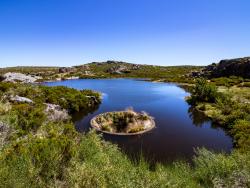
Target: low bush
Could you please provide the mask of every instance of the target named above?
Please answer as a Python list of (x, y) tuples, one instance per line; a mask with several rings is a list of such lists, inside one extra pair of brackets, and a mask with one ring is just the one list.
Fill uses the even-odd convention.
[(41, 106), (32, 105), (28, 104), (16, 104), (18, 105), (14, 105), (13, 109), (14, 113), (16, 116), (16, 128), (17, 130), (21, 130), (20, 133), (24, 133), (26, 134), (30, 132), (35, 131), (36, 132), (37, 130), (42, 124), (45, 121), (46, 117), (44, 113), (44, 108)]
[(248, 120), (237, 120), (234, 124), (232, 128), (231, 132), (234, 136), (234, 140), (235, 140), (236, 147), (240, 148), (243, 151), (250, 151), (250, 121)]
[(198, 79), (197, 78), (196, 83), (194, 87), (192, 92), (191, 90), (191, 96), (188, 100), (189, 103), (191, 104), (195, 104), (199, 102), (209, 102), (214, 103), (218, 97), (219, 95), (217, 89), (214, 85), (208, 84), (208, 82), (204, 79)]

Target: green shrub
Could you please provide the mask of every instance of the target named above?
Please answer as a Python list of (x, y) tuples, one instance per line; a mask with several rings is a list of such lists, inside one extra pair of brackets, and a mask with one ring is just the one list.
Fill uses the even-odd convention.
[(197, 79), (193, 91), (191, 93), (191, 98), (188, 99), (188, 101), (190, 104), (194, 104), (198, 102), (210, 102), (214, 103), (216, 100), (218, 96), (217, 88), (214, 85), (208, 84), (206, 80), (204, 79)]
[(16, 116), (16, 129), (26, 134), (33, 131), (35, 132), (43, 123), (45, 121), (46, 117), (44, 113), (44, 107), (40, 106), (33, 105), (27, 104), (16, 104), (18, 105), (14, 105), (13, 110)]
[(250, 121), (248, 120), (237, 120), (234, 124), (232, 128), (231, 133), (233, 134), (236, 146), (241, 148), (242, 151), (250, 151)]

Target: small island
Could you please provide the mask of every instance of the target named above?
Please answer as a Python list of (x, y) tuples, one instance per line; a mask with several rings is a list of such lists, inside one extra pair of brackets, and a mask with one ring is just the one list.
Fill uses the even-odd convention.
[(120, 111), (108, 112), (100, 114), (96, 116), (92, 119), (90, 123), (92, 128), (105, 133), (116, 135), (135, 135), (142, 134), (151, 130), (155, 127), (155, 123), (153, 119), (154, 118), (150, 116), (145, 112), (138, 113), (131, 109), (126, 109), (128, 110)]

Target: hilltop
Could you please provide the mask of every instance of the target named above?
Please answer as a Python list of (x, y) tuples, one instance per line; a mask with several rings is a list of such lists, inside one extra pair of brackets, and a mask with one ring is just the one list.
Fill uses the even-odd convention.
[(214, 77), (218, 78), (219, 77), (223, 77), (238, 76), (244, 78), (250, 78), (250, 57), (246, 57), (242, 58), (229, 59), (221, 60), (218, 64), (214, 63), (205, 67), (202, 71), (204, 75), (210, 78), (214, 78)]
[(4, 68), (0, 69), (0, 74), (4, 74), (8, 72), (18, 72), (26, 74), (33, 76), (38, 76), (42, 78), (38, 81), (61, 80), (67, 79), (86, 78), (121, 78), (125, 77), (138, 78), (147, 78), (153, 80), (163, 81), (170, 82), (193, 82), (193, 78), (189, 76), (190, 72), (198, 71), (203, 67), (193, 66), (162, 66), (139, 64), (135, 64), (119, 61), (107, 61), (105, 62), (93, 62), (81, 65), (69, 67), (16, 67)]
[[(140, 64), (134, 64), (126, 62), (109, 60), (104, 62), (95, 62), (69, 67), (16, 67), (0, 68), (0, 74), (3, 77), (11, 77), (12, 74), (4, 75), (9, 72), (15, 72), (22, 73), (31, 77), (36, 78), (36, 82), (62, 80), (68, 79), (89, 78), (95, 79), (102, 78), (145, 78), (153, 81), (172, 82), (193, 84), (195, 82), (195, 78), (200, 77), (204, 77), (215, 83), (217, 85), (224, 85), (229, 83), (231, 85), (239, 85), (243, 83), (248, 86), (250, 75), (250, 57), (245, 57), (243, 58), (221, 60), (219, 63), (213, 63), (210, 65), (202, 67), (203, 66), (163, 66)], [(17, 79), (13, 73), (13, 78), (8, 78), (12, 80)]]

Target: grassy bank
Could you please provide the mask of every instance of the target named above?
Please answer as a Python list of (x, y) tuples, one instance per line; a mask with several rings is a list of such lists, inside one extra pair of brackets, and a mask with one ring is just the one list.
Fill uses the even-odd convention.
[[(0, 187), (213, 187), (246, 187), (250, 185), (250, 166), (249, 151), (245, 148), (241, 151), (236, 149), (230, 155), (226, 154), (218, 154), (202, 149), (198, 149), (193, 161), (194, 165), (179, 161), (172, 164), (166, 165), (157, 164), (154, 168), (150, 167), (146, 161), (142, 159), (138, 162), (131, 161), (117, 146), (105, 141), (94, 132), (83, 134), (76, 132), (73, 124), (70, 119), (65, 119), (54, 121), (48, 118), (48, 114), (44, 111), (45, 106), (44, 103), (51, 103), (59, 105), (68, 110), (69, 113), (83, 109), (87, 110), (89, 105), (93, 105), (94, 101), (86, 96), (95, 96), (99, 101), (99, 95), (90, 91), (79, 91), (63, 87), (52, 87), (17, 84), (0, 83), (0, 93), (1, 97), (0, 110), (1, 133), (0, 156)], [(33, 103), (23, 103), (10, 101), (9, 96), (17, 95), (31, 99)]]
[(196, 84), (193, 90), (191, 96), (188, 100), (189, 103), (194, 106), (197, 110), (201, 111), (214, 122), (227, 129), (229, 133), (233, 136), (235, 145), (237, 148), (244, 152), (250, 150), (250, 88), (246, 87), (232, 86), (227, 87), (223, 86), (217, 87), (213, 84), (209, 83), (204, 79), (199, 79)]

